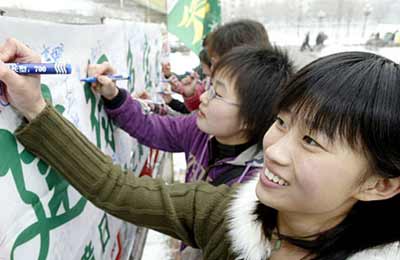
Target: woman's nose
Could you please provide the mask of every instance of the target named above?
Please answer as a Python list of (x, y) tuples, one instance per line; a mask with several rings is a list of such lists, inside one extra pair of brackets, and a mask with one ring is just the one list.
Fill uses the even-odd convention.
[(277, 136), (270, 135), (269, 137), (266, 133), (266, 135), (264, 138), (264, 155), (266, 160), (273, 162), (282, 166), (285, 166), (290, 164), (291, 158), (290, 139), (287, 133), (286, 135)]

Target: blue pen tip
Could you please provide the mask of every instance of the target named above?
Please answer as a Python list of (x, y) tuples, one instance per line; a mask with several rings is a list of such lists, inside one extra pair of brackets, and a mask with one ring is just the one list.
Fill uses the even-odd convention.
[(71, 74), (72, 70), (72, 68), (71, 64), (66, 64), (66, 72), (67, 74)]

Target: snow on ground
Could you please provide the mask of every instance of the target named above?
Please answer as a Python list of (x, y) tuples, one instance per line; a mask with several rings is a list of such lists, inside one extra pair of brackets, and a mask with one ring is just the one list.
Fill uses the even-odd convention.
[(142, 260), (168, 260), (173, 259), (169, 241), (170, 239), (169, 237), (155, 231), (151, 230), (149, 230), (142, 258)]
[(346, 46), (334, 45), (332, 46), (328, 46), (321, 51), (321, 56), (323, 56), (331, 54), (340, 51), (363, 51), (375, 53), (381, 55), (390, 59), (398, 63), (400, 62), (400, 47), (393, 47), (371, 48), (367, 48), (364, 46)]
[(297, 68), (300, 68), (306, 65), (310, 62), (320, 57), (328, 55), (339, 52), (350, 51), (359, 51), (370, 52), (378, 54), (388, 58), (398, 63), (400, 62), (400, 47), (395, 47), (373, 48), (367, 48), (361, 45), (351, 45), (347, 46), (337, 44), (333, 45), (329, 45), (325, 46), (322, 50), (318, 51), (314, 51), (312, 52), (308, 51), (300, 52), (299, 46), (286, 46), (287, 51), (294, 62)]

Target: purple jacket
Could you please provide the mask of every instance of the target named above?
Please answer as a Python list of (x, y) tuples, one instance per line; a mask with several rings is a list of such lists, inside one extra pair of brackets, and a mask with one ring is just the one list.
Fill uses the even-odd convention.
[[(240, 154), (235, 158), (226, 158), (217, 162), (212, 165), (208, 165), (211, 154), (210, 144), (211, 136), (203, 132), (197, 127), (195, 114), (180, 116), (161, 116), (153, 114), (148, 115), (143, 113), (140, 103), (132, 99), (129, 95), (125, 95), (125, 99), (120, 106), (114, 109), (106, 109), (108, 116), (113, 119), (114, 123), (133, 137), (137, 139), (139, 143), (154, 148), (170, 152), (184, 152), (187, 164), (186, 178), (186, 182), (192, 182), (200, 180), (204, 180), (208, 182), (213, 182), (220, 174), (228, 174), (238, 167), (241, 169), (240, 175), (223, 182), (228, 185), (238, 182), (243, 182), (248, 180), (258, 172), (262, 166), (262, 151), (258, 151), (256, 145), (251, 146)], [(208, 173), (206, 177), (207, 169)]]

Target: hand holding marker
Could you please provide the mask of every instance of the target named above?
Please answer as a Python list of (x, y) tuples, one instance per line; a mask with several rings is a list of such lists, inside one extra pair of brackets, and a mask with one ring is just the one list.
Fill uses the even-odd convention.
[[(130, 76), (124, 77), (126, 76), (120, 75), (107, 75), (107, 77), (114, 81), (121, 80), (130, 80), (131, 78)], [(95, 77), (89, 77), (85, 78), (82, 78), (80, 81), (88, 83), (92, 83), (97, 82), (97, 78)]]
[[(111, 74), (106, 76), (110, 78), (110, 79), (114, 81), (121, 80), (131, 80), (131, 76), (125, 76), (127, 77), (120, 75)], [(89, 72), (87, 69), (87, 71), (86, 78), (83, 78), (79, 81), (87, 83), (93, 83), (97, 82), (97, 78), (92, 76), (90, 77), (88, 76)], [(90, 64), (90, 59), (89, 59), (87, 64), (89, 68)]]

